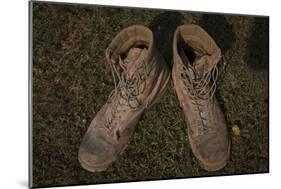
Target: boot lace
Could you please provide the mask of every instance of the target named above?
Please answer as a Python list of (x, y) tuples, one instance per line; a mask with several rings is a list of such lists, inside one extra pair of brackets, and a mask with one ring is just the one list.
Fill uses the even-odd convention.
[[(195, 100), (207, 100), (212, 99), (215, 93), (216, 89), (216, 83), (218, 76), (218, 71), (217, 64), (215, 64), (213, 68), (209, 71), (204, 73), (202, 77), (200, 79), (196, 70), (193, 66), (189, 65), (185, 66), (187, 65), (182, 64), (181, 69), (181, 78), (183, 81), (186, 87), (190, 93), (192, 99)], [(186, 72), (187, 70), (191, 71), (191, 74)]]
[(189, 93), (190, 94), (191, 102), (196, 108), (196, 110), (199, 114), (200, 119), (202, 127), (198, 127), (199, 131), (199, 136), (204, 134), (202, 133), (207, 130), (210, 129), (207, 125), (206, 121), (206, 117), (204, 115), (203, 110), (205, 106), (209, 106), (212, 101), (213, 103), (213, 98), (217, 87), (216, 82), (218, 78), (218, 72), (217, 63), (208, 71), (203, 73), (202, 77), (199, 77), (199, 75), (195, 67), (189, 64), (186, 65), (182, 63), (180, 67), (181, 72), (180, 77)]
[[(120, 112), (124, 106), (128, 107), (132, 110), (136, 110), (141, 104), (138, 98), (139, 95), (143, 93), (146, 87), (146, 78), (148, 75), (146, 63), (143, 56), (137, 59), (137, 61), (142, 61), (139, 65), (135, 70), (130, 76), (126, 75), (127, 71), (126, 63), (133, 63), (126, 60), (122, 61), (121, 57), (119, 55), (119, 60), (117, 64), (116, 60), (112, 60), (107, 57), (106, 61), (110, 66), (112, 76), (114, 84), (114, 90), (110, 93), (109, 97), (109, 101), (106, 103), (113, 103), (110, 110), (110, 116), (105, 117), (106, 121), (105, 128), (111, 132), (117, 124), (117, 120), (121, 118)], [(120, 97), (120, 99), (116, 98)]]

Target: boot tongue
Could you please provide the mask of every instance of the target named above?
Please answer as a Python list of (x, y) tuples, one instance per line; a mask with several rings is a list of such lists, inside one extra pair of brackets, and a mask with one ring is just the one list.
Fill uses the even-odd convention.
[(183, 62), (183, 64), (188, 65), (190, 65), (195, 69), (196, 73), (196, 77), (193, 72), (191, 70), (191, 75), (193, 78), (197, 77), (195, 78), (199, 79), (203, 77), (204, 73), (208, 72), (212, 69), (213, 65), (211, 62), (210, 57), (208, 55), (204, 55), (198, 58), (196, 58), (192, 63), (188, 58), (188, 57), (182, 48), (180, 51), (180, 56)]
[(193, 65), (195, 69), (197, 74), (197, 78), (199, 79), (203, 77), (203, 75), (211, 70), (213, 66), (213, 64), (211, 63), (208, 55), (205, 55), (197, 59), (193, 62)]
[(144, 49), (136, 47), (132, 48), (128, 51), (127, 56), (126, 58), (122, 60), (122, 59), (119, 55), (119, 60), (120, 64), (121, 64), (127, 69), (125, 69), (126, 71), (125, 76), (126, 74), (126, 78), (130, 78), (135, 72), (139, 66), (140, 65), (142, 64), (146, 54), (147, 50), (147, 49), (144, 48)]

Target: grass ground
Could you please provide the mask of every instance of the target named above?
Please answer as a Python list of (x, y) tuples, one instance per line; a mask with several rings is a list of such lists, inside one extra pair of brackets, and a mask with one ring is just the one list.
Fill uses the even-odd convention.
[[(69, 5), (34, 2), (33, 7), (33, 153), (33, 186), (50, 186), (139, 180), (172, 178), (249, 173), (268, 172), (269, 159), (268, 154), (268, 103), (269, 99), (268, 90), (269, 59), (268, 54), (268, 17), (263, 17), (224, 15), (144, 9), (124, 9), (87, 5)], [(105, 50), (113, 37), (122, 29), (133, 24), (141, 24), (150, 27), (154, 33), (157, 47), (164, 57), (167, 63), (171, 65), (171, 43), (174, 30), (177, 26), (186, 23), (199, 24), (215, 39), (225, 58), (225, 63), (220, 65), (220, 75), (216, 95), (223, 110), (229, 125), (236, 124), (242, 132), (238, 136), (231, 134), (232, 140), (232, 147), (231, 158), (225, 168), (216, 172), (208, 172), (201, 169), (191, 151), (187, 137), (186, 127), (182, 111), (180, 107), (172, 83), (161, 100), (145, 113), (139, 124), (130, 144), (124, 154), (104, 172), (98, 173), (90, 173), (81, 168), (77, 159), (80, 142), (92, 119), (106, 101), (109, 94), (113, 87), (109, 66), (100, 61), (104, 56)]]

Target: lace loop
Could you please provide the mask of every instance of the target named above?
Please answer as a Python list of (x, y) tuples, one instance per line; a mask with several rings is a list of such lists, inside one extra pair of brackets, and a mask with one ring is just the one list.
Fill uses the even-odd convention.
[[(217, 88), (216, 83), (218, 76), (218, 71), (217, 64), (214, 65), (212, 69), (206, 72), (204, 72), (203, 76), (200, 78), (198, 78), (198, 74), (199, 75), (196, 71), (194, 67), (189, 64), (187, 66), (183, 64), (180, 66), (181, 74), (181, 79), (190, 93), (192, 99), (195, 100), (199, 100), (199, 99), (203, 100), (207, 100), (212, 99), (215, 93), (216, 89)], [(186, 73), (189, 71), (191, 73)]]

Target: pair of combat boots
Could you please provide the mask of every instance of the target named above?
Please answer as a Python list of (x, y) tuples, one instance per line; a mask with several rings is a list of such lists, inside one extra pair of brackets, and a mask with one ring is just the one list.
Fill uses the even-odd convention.
[(102, 171), (106, 169), (126, 148), (141, 116), (145, 110), (157, 101), (164, 93), (172, 76), (173, 83), (181, 106), (184, 112), (190, 145), (195, 157), (199, 160), (200, 166), (206, 170), (211, 171), (219, 170), (225, 166), (229, 157), (230, 151), (230, 142), (227, 130), (225, 118), (214, 95), (216, 90), (217, 68), (217, 64), (221, 57), (221, 51), (212, 38), (200, 27), (196, 25), (183, 25), (178, 27), (175, 32), (173, 40), (173, 64), (172, 73), (162, 57), (156, 49), (153, 34), (147, 27), (138, 25), (133, 25), (121, 31), (112, 41), (106, 51), (106, 58), (107, 62), (111, 68), (115, 86), (108, 100), (103, 106), (92, 121), (81, 143), (78, 156), (79, 161), (82, 167), (91, 172)]

